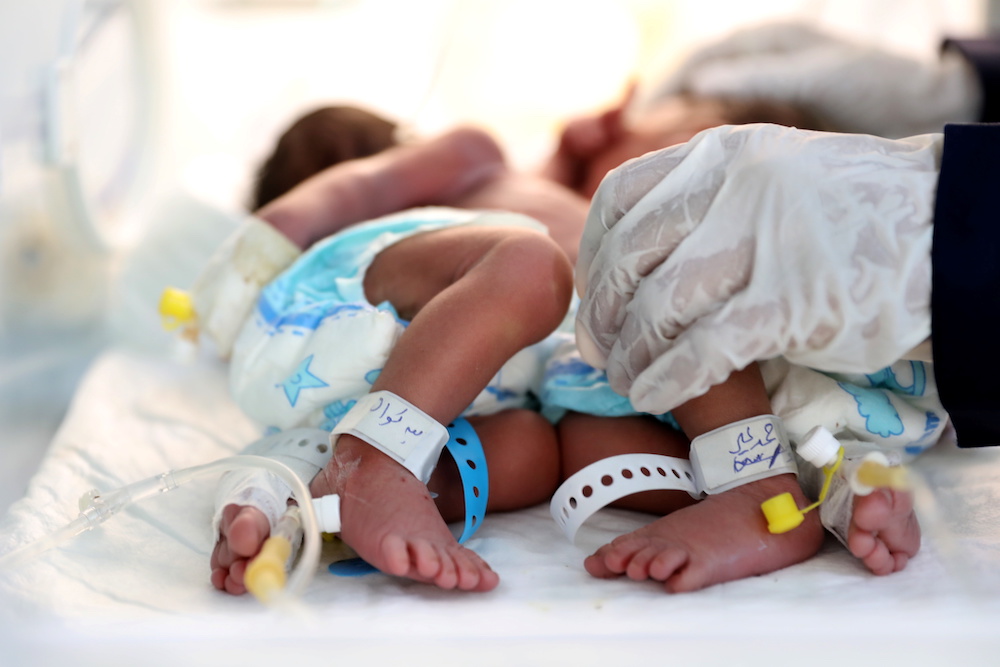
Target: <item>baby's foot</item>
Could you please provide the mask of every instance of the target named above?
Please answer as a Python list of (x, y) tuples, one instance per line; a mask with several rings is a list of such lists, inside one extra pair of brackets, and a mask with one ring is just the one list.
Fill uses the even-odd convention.
[(848, 531), (848, 548), (853, 555), (861, 560), (874, 575), (886, 575), (903, 569), (920, 548), (920, 529), (913, 507), (913, 496), (909, 492), (886, 489), (879, 489), (867, 496), (855, 496), (852, 516)]
[(220, 534), (211, 556), (212, 584), (218, 589), (234, 595), (243, 595), (246, 591), (244, 580), (245, 571), (249, 562), (259, 551), (271, 532), (267, 517), (259, 510), (253, 507), (231, 504), (224, 508), (219, 529)]
[(310, 491), (317, 497), (337, 492), (341, 497), (341, 538), (363, 559), (383, 572), (435, 585), (441, 588), (471, 591), (487, 591), (496, 587), (500, 579), (479, 556), (458, 544), (438, 510), (426, 486), (404, 468), (380, 452), (348, 436), (341, 436), (334, 458), (313, 481)]
[(662, 582), (668, 592), (694, 591), (714, 584), (775, 571), (805, 560), (815, 554), (822, 544), (823, 534), (816, 512), (806, 514), (804, 523), (790, 532), (776, 535), (769, 532), (760, 505), (765, 500), (786, 491), (791, 492), (800, 507), (807, 504), (795, 477), (791, 475), (780, 475), (732, 489), (675, 512), (601, 547), (585, 561), (586, 570), (595, 577), (607, 578), (624, 574), (634, 580), (651, 579)]

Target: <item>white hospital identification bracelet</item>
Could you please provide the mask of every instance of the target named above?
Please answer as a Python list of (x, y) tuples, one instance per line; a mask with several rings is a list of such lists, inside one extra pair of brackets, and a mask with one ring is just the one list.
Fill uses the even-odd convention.
[(556, 491), (550, 504), (551, 515), (572, 543), (580, 527), (595, 513), (612, 502), (638, 492), (654, 490), (682, 490), (698, 500), (706, 494), (719, 493), (750, 482), (785, 473), (797, 474), (797, 467), (781, 420), (772, 414), (742, 420), (701, 435), (691, 442), (690, 461), (674, 457), (648, 454), (630, 454), (608, 457), (585, 467), (567, 479)]
[(700, 491), (710, 494), (720, 493), (741, 485), (785, 473), (797, 474), (797, 469), (791, 447), (780, 418), (772, 414), (745, 419), (714, 430), (696, 437), (691, 444), (690, 455), (691, 465)]
[(449, 437), (447, 428), (409, 402), (389, 391), (378, 391), (362, 396), (331, 432), (331, 437), (345, 433), (358, 437), (401, 464), (426, 484)]
[(568, 478), (556, 491), (550, 503), (550, 513), (569, 541), (573, 543), (578, 530), (591, 516), (614, 501), (639, 492), (655, 490), (683, 490), (696, 499), (701, 497), (688, 461), (675, 457), (647, 454), (625, 454), (602, 459), (585, 467)]

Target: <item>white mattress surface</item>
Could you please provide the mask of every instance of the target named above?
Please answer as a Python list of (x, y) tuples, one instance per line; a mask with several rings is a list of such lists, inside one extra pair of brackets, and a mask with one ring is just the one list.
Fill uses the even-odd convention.
[[(687, 664), (924, 664), (1000, 665), (1000, 449), (964, 450), (941, 444), (915, 466), (934, 494), (921, 504), (925, 533), (923, 548), (904, 572), (874, 578), (831, 538), (817, 558), (780, 572), (681, 595), (667, 595), (654, 583), (594, 580), (581, 568), (586, 551), (650, 519), (638, 514), (605, 510), (583, 527), (577, 547), (564, 540), (544, 505), (507, 515), (491, 515), (469, 544), (501, 574), (501, 587), (487, 595), (445, 592), (378, 574), (357, 578), (335, 578), (322, 565), (294, 613), (267, 609), (251, 597), (230, 597), (209, 584), (213, 479), (208, 478), (143, 501), (15, 571), (0, 572), (0, 643), (17, 664), (175, 664), (180, 661), (260, 664), (280, 660), (399, 659), (409, 664), (613, 664), (658, 657)], [(259, 432), (228, 398), (224, 365), (204, 359), (186, 363), (118, 350), (105, 353), (93, 364), (25, 497), (0, 520), (0, 554), (41, 537), (76, 518), (79, 495), (93, 488), (109, 491), (144, 478), (235, 454)]]

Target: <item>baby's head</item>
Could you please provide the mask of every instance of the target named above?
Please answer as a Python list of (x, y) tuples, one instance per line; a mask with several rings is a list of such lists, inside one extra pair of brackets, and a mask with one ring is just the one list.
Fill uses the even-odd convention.
[(331, 106), (318, 109), (299, 118), (280, 137), (274, 150), (259, 170), (251, 204), (253, 210), (259, 209), (313, 175), (340, 162), (374, 155), (396, 144), (396, 124), (371, 112), (351, 106)]
[(749, 100), (679, 95), (660, 99), (640, 111), (626, 114), (621, 136), (612, 146), (590, 161), (580, 192), (586, 196), (591, 197), (607, 172), (632, 158), (657, 150), (688, 141), (699, 132), (722, 125), (738, 125), (754, 123), (771, 123), (805, 129), (829, 129), (820, 120), (801, 110), (788, 104), (759, 100)]

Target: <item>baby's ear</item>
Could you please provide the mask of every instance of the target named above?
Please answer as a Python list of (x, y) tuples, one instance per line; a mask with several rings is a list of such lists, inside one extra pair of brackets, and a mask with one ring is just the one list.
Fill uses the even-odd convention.
[(637, 91), (637, 82), (634, 80), (630, 80), (620, 101), (615, 105), (605, 111), (601, 115), (601, 122), (606, 133), (612, 137), (619, 136), (624, 133), (625, 125), (625, 118), (630, 106), (636, 97)]
[(638, 81), (635, 79), (631, 79), (627, 85), (622, 99), (619, 105), (620, 108), (624, 110), (628, 108), (636, 98), (638, 87)]

